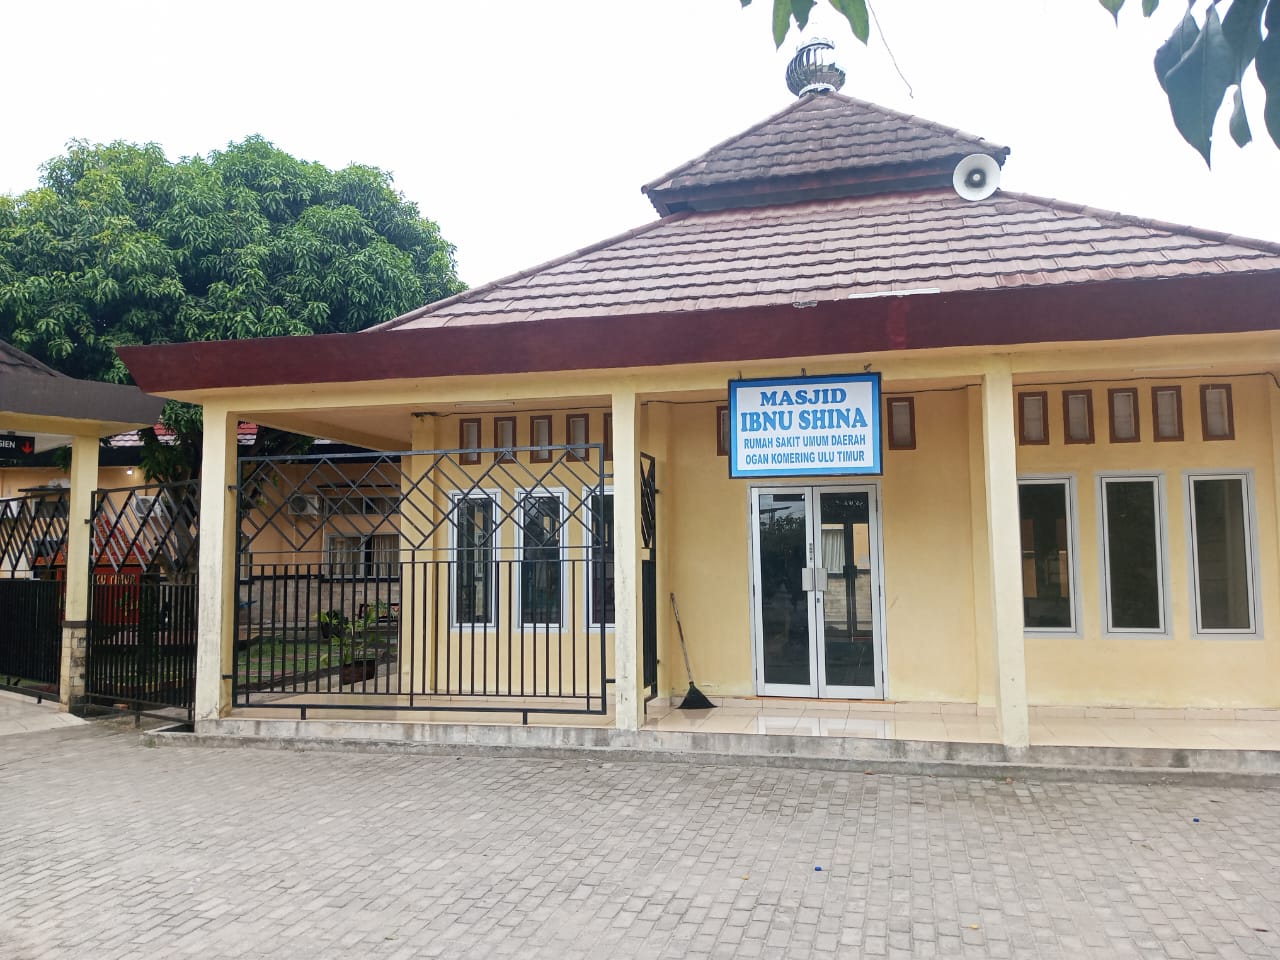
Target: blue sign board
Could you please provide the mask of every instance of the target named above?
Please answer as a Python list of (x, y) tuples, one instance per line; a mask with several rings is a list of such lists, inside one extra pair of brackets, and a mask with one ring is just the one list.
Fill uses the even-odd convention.
[(873, 475), (882, 473), (879, 373), (729, 381), (729, 448), (731, 478)]

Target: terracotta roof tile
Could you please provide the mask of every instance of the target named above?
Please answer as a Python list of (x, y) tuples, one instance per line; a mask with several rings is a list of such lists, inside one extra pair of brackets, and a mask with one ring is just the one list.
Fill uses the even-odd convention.
[(931, 191), (676, 215), (525, 273), (426, 307), (383, 325), (384, 329), (683, 311), (729, 307), (783, 305), (806, 299), (833, 300), (856, 294), (890, 294), (908, 288), (935, 287), (942, 291), (1070, 284), (1112, 279), (1151, 279), (1280, 269), (1280, 245), (1103, 212), (1024, 195), (1001, 193), (979, 204), (964, 201), (948, 188)]
[(4, 341), (0, 340), (0, 375), (16, 374), (55, 377), (65, 377), (61, 374), (24, 352)]
[[(1003, 160), (1009, 149), (956, 129), (828, 91), (799, 98), (783, 110), (641, 188), (653, 198), (674, 190), (683, 194), (736, 183), (773, 180), (945, 163), (949, 169), (956, 159), (972, 153), (985, 153)], [(659, 212), (664, 212), (658, 199)]]

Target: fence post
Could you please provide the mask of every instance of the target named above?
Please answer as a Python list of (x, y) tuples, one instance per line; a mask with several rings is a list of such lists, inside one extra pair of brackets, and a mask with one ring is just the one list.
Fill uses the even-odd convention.
[(237, 419), (225, 405), (208, 404), (204, 408), (204, 424), (200, 500), (198, 621), (194, 718), (197, 725), (218, 719), (229, 702), (230, 683), (223, 680), (224, 671), (229, 673), (237, 587), (238, 558), (236, 549), (237, 499), (233, 487), (237, 480)]
[(86, 642), (88, 626), (90, 585), (92, 578), (90, 563), (91, 517), (93, 505), (93, 492), (97, 485), (99, 438), (95, 436), (73, 436), (70, 475), (71, 486), (69, 499), (65, 573), (66, 581), (65, 603), (62, 627), (62, 650), (59, 691), (60, 704), (63, 710), (79, 710), (83, 705), (86, 689)]
[(617, 730), (637, 731), (643, 722), (643, 700), (640, 690), (641, 685), (639, 596), (641, 587), (639, 548), (640, 506), (638, 443), (639, 404), (634, 390), (614, 390), (612, 398), (614, 455), (615, 563), (615, 718)]

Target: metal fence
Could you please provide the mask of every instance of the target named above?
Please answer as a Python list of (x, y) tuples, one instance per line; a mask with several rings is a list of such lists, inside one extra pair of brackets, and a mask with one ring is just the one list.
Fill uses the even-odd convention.
[(310, 710), (320, 708), (494, 712), (603, 714), (607, 709), (609, 642), (613, 613), (613, 515), (602, 444), (244, 459), (239, 487), (239, 576), (233, 692), (234, 704)]
[(0, 499), (0, 687), (56, 698), (60, 679), (62, 637), (61, 624), (65, 590), (64, 569), (70, 493), (63, 487), (29, 491), (18, 497)]
[(66, 582), (55, 579), (0, 579), (0, 686), (54, 698), (58, 695), (61, 654), (61, 614)]
[(197, 621), (198, 481), (95, 491), (91, 519), (91, 581), (86, 651), (86, 701), (101, 706), (190, 720), (193, 714)]

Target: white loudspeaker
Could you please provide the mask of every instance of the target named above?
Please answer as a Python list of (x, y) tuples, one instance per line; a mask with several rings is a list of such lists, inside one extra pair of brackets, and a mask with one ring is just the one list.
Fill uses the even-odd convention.
[(973, 154), (966, 157), (956, 166), (953, 176), (953, 187), (959, 196), (970, 201), (979, 201), (990, 197), (998, 188), (1000, 169), (998, 163), (990, 156), (983, 154)]

